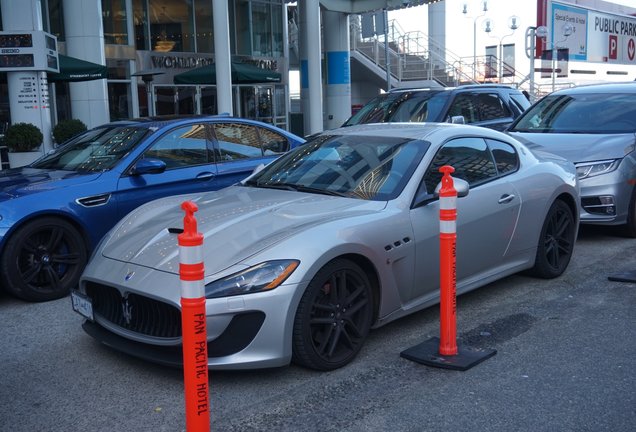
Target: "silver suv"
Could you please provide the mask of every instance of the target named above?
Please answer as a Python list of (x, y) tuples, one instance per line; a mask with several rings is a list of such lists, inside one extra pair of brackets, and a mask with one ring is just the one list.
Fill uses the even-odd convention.
[(507, 127), (526, 109), (531, 105), (528, 99), (520, 90), (503, 85), (470, 85), (448, 88), (422, 88), (398, 89), (380, 95), (369, 102), (342, 125), (349, 126), (359, 124), (385, 122), (446, 122), (463, 123), (486, 127), (502, 131)]
[(600, 84), (577, 87), (554, 92), (539, 101), (525, 112), (509, 129), (509, 134), (523, 142), (531, 149), (542, 149), (569, 159), (576, 165), (581, 188), (581, 222), (591, 224), (624, 225), (627, 234), (636, 238), (636, 82), (618, 84)]

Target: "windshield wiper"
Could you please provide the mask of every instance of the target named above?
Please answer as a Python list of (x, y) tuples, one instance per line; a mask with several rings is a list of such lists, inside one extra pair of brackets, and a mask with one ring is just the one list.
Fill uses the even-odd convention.
[(285, 190), (313, 193), (328, 195), (333, 196), (346, 197), (350, 197), (348, 194), (336, 191), (316, 188), (308, 186), (298, 184), (277, 182), (278, 183), (260, 183), (257, 181), (251, 180), (244, 183), (244, 185), (248, 186), (252, 186), (261, 188), (265, 188)]

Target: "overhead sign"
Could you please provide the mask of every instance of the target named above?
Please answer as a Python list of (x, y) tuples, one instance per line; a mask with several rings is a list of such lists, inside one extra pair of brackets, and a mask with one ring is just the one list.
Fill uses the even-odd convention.
[(579, 5), (575, 5), (564, 1), (553, 1), (548, 3), (548, 12), (549, 36), (544, 50), (557, 49), (568, 49), (570, 60), (589, 62), (599, 62), (615, 64), (636, 65), (636, 17), (628, 15), (623, 15), (611, 12), (606, 12)]

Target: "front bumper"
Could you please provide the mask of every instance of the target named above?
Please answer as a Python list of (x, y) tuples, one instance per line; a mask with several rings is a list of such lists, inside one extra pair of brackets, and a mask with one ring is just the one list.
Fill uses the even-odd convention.
[[(80, 292), (93, 300), (94, 322), (86, 321), (82, 326), (88, 334), (107, 346), (145, 360), (168, 366), (179, 367), (183, 362), (182, 355), (180, 309), (180, 281), (178, 275), (158, 271), (109, 259), (99, 258), (99, 266), (91, 262), (85, 271), (80, 284)], [(211, 299), (206, 300), (206, 317), (208, 348), (208, 367), (212, 369), (237, 369), (277, 367), (289, 364), (291, 359), (291, 334), (297, 301), (296, 294), (299, 288), (295, 285), (282, 285), (272, 291), (241, 296)]]
[(636, 180), (619, 167), (617, 170), (607, 174), (580, 180), (581, 210), (581, 223), (591, 224), (614, 225), (621, 225), (627, 222), (628, 209), (632, 194), (635, 188)]

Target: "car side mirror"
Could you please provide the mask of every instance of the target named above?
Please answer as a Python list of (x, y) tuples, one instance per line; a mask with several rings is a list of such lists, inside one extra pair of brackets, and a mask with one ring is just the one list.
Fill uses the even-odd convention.
[(135, 164), (131, 170), (131, 175), (157, 174), (163, 173), (166, 169), (166, 164), (163, 160), (148, 158), (150, 159), (141, 159)]
[[(468, 182), (462, 179), (451, 176), (453, 180), (453, 185), (457, 192), (457, 197), (459, 198), (467, 196), (469, 192), (469, 186)], [(435, 194), (434, 192), (435, 197), (439, 197), (439, 192), (443, 184), (440, 182), (435, 189)]]
[(453, 124), (466, 124), (464, 116), (460, 115), (458, 116), (451, 116), (449, 122)]

